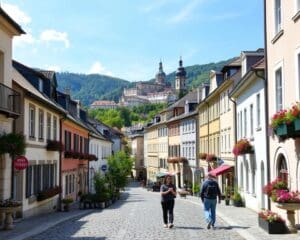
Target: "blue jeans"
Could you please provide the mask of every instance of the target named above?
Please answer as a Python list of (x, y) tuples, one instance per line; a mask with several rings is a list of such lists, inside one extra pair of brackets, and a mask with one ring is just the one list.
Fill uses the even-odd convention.
[(208, 224), (210, 221), (212, 225), (214, 225), (216, 220), (216, 209), (217, 199), (212, 199), (204, 198), (204, 208), (205, 218)]

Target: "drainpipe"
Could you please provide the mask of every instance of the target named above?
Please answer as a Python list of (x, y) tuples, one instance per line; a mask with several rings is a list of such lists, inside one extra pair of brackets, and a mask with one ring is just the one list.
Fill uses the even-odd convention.
[[(236, 145), (237, 141), (237, 127), (236, 129), (237, 124), (237, 120), (236, 115), (237, 117), (236, 110), (237, 112), (236, 105), (236, 101), (230, 97), (228, 95), (229, 100), (233, 103), (234, 124), (233, 129), (235, 130), (234, 133), (234, 141)], [(234, 185), (236, 186), (238, 185), (237, 176), (237, 158), (236, 156), (234, 157), (235, 163), (234, 180)]]
[[(266, 20), (267, 22), (266, 15), (266, 0), (264, 0), (264, 41), (265, 49), (264, 53), (265, 61), (265, 77), (262, 79), (266, 80), (264, 82), (265, 105), (265, 110), (266, 114), (265, 121), (266, 127), (265, 125), (266, 131), (266, 159), (267, 167), (266, 165), (267, 173), (267, 182), (270, 182), (270, 177), (271, 179), (270, 172), (270, 140), (268, 134), (268, 123), (269, 111), (268, 88), (268, 64), (267, 45), (267, 27)], [(269, 211), (271, 209), (271, 205), (270, 198), (268, 198), (268, 207)]]

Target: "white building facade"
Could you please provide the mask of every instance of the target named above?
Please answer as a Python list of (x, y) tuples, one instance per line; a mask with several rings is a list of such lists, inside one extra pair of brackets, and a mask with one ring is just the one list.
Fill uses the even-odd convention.
[(238, 187), (245, 202), (246, 207), (253, 209), (255, 211), (260, 211), (261, 208), (267, 208), (267, 197), (263, 192), (263, 188), (267, 182), (267, 157), (266, 138), (265, 111), (265, 93), (264, 66), (264, 62), (260, 62), (260, 66), (253, 67), (250, 71), (246, 72), (238, 84), (233, 90), (231, 94), (233, 99), (236, 101), (236, 134), (237, 140), (246, 139), (250, 142), (253, 147), (254, 153), (241, 155), (238, 156), (236, 165), (237, 167)]

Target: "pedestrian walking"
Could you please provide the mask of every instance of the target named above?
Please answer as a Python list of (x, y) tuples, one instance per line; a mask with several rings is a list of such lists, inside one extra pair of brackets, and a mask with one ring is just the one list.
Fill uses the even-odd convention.
[(164, 179), (163, 183), (160, 188), (161, 198), (161, 202), (163, 213), (164, 228), (172, 228), (173, 226), (174, 216), (173, 212), (175, 201), (174, 199), (176, 198), (176, 188), (172, 183), (172, 179), (170, 175), (167, 175)]
[(207, 229), (211, 228), (215, 229), (216, 216), (216, 212), (217, 196), (218, 198), (218, 202), (221, 203), (221, 194), (219, 186), (217, 182), (214, 178), (216, 177), (212, 174), (208, 172), (208, 178), (207, 180), (203, 182), (201, 190), (201, 199), (204, 206), (204, 212), (206, 221), (208, 225), (207, 224)]

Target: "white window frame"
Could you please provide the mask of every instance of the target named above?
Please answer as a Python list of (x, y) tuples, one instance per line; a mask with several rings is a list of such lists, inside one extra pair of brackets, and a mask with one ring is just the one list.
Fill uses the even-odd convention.
[[(283, 28), (282, 23), (283, 25), (282, 19), (283, 21), (282, 10), (282, 2), (281, 0), (274, 0), (274, 27), (275, 35), (279, 33)], [(278, 2), (276, 1), (279, 1), (280, 5), (280, 18), (278, 18), (277, 11), (278, 11), (276, 3)], [(280, 20), (280, 24), (279, 22), (278, 20)]]
[(259, 92), (256, 96), (256, 120), (257, 128), (260, 128), (261, 126), (261, 95)]
[(250, 115), (250, 136), (253, 137), (254, 133), (254, 108), (253, 104), (250, 104), (250, 111), (249, 109)]
[[(36, 110), (35, 106), (31, 105), (29, 107), (29, 134), (28, 134), (30, 138), (35, 138), (36, 135), (34, 134), (36, 133), (35, 129), (36, 119)], [(33, 111), (33, 116), (31, 116), (31, 111)]]
[(277, 95), (276, 82), (276, 73), (281, 67), (282, 77), (282, 108), (284, 108), (285, 104), (285, 89), (284, 72), (284, 65), (283, 60), (276, 64), (273, 70), (274, 89), (274, 95), (275, 99), (274, 104), (274, 112), (277, 112), (277, 99), (276, 93)]
[(300, 0), (295, 0), (295, 12), (296, 14), (299, 10), (300, 12)]

